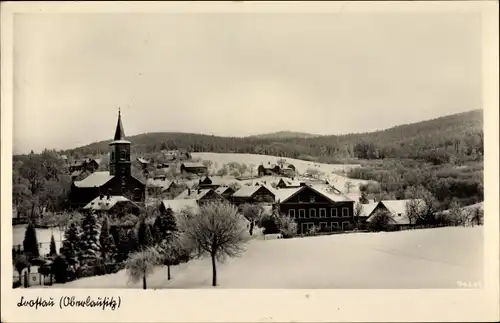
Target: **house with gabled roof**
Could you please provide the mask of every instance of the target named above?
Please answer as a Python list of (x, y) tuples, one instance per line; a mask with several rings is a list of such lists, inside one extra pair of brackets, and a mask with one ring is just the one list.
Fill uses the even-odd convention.
[(281, 178), (278, 182), (276, 186), (279, 188), (293, 188), (300, 187), (300, 185), (301, 181), (294, 178)]
[(232, 188), (228, 186), (219, 186), (219, 187), (215, 189), (215, 192), (220, 195), (224, 197), (226, 199), (230, 201), (232, 200), (232, 196), (235, 192), (236, 191)]
[(300, 187), (293, 188), (275, 189), (276, 201), (281, 214), (287, 215), (294, 219), (298, 225), (298, 234), (307, 233), (311, 228), (316, 227), (321, 231), (326, 232), (348, 230), (354, 227), (353, 211), (354, 201), (330, 187), (326, 185), (320, 185), (301, 183)]
[(189, 210), (196, 211), (194, 212), (199, 211), (200, 208), (198, 203), (196, 199), (175, 199), (171, 200), (164, 200), (160, 203), (159, 210), (161, 214), (165, 213), (168, 209), (173, 210), (174, 214), (178, 214), (183, 211), (187, 211)]
[(414, 201), (416, 206), (422, 209), (425, 207), (425, 202), (420, 199), (405, 199), (401, 200), (385, 200), (379, 201), (370, 213), (367, 218), (366, 222), (369, 223), (373, 220), (374, 215), (379, 211), (383, 211), (388, 212), (391, 218), (390, 225), (397, 229), (403, 229), (415, 224), (415, 219), (412, 220), (408, 215), (407, 206), (409, 202)]
[(90, 202), (85, 206), (83, 208), (84, 211), (88, 211), (98, 213), (103, 213), (121, 215), (130, 214), (139, 215), (141, 209), (140, 206), (127, 198), (123, 196), (107, 196), (102, 194)]
[(207, 167), (200, 163), (190, 162), (185, 162), (181, 164), (180, 169), (181, 172), (199, 175), (205, 174), (209, 173)]
[(232, 202), (239, 206), (245, 203), (251, 203), (249, 204), (258, 203), (271, 203), (271, 204), (275, 202), (275, 194), (273, 189), (268, 187), (265, 185), (255, 185), (251, 186), (244, 186), (232, 194)]
[(145, 184), (131, 175), (130, 141), (126, 140), (121, 118), (121, 115), (119, 111), (117, 124), (113, 141), (110, 144), (110, 150), (109, 171), (96, 171), (83, 179), (72, 183), (70, 199), (74, 207), (83, 207), (100, 195), (113, 196), (123, 196), (136, 203), (143, 204), (145, 200)]
[(217, 201), (225, 201), (225, 198), (217, 193), (212, 189), (200, 189), (202, 188), (194, 189), (188, 188), (182, 192), (182, 193), (175, 197), (175, 200), (186, 199), (194, 199), (200, 204)]

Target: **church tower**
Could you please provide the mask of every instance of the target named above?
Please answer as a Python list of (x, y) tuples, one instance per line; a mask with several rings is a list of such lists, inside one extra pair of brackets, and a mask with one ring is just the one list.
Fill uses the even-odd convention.
[(121, 115), (120, 111), (119, 111), (117, 124), (113, 141), (110, 144), (110, 162), (109, 167), (110, 171), (110, 175), (116, 176), (120, 178), (122, 186), (123, 188), (125, 185), (127, 180), (131, 175), (131, 168), (130, 151), (131, 143), (125, 139), (125, 135), (124, 130), (121, 119)]

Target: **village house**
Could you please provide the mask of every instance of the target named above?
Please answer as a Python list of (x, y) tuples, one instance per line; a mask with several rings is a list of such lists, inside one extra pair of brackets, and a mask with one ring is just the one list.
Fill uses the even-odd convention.
[(408, 216), (407, 210), (407, 206), (408, 202), (414, 201), (421, 208), (425, 207), (424, 201), (419, 199), (414, 200), (408, 199), (403, 200), (387, 200), (379, 201), (373, 209), (369, 214), (366, 222), (369, 223), (372, 221), (373, 217), (377, 212), (382, 211), (388, 212), (391, 218), (391, 222), (389, 223), (394, 230), (399, 230), (406, 229), (415, 224), (415, 219), (411, 220)]
[(221, 186), (228, 186), (235, 182), (234, 178), (230, 177), (226, 177), (212, 176), (214, 177), (205, 176), (203, 179), (199, 180), (198, 185), (199, 188), (210, 188), (215, 189)]
[(136, 159), (136, 163), (144, 172), (149, 167), (150, 163), (149, 161), (141, 157), (137, 157)]
[(125, 139), (125, 136), (120, 113), (119, 114), (114, 139), (110, 144), (111, 151), (109, 165), (109, 171), (96, 171), (80, 181), (74, 181), (71, 188), (70, 199), (72, 203), (75, 207), (82, 207), (86, 205), (91, 201), (102, 194), (113, 196), (123, 196), (136, 203), (143, 204), (145, 200), (145, 184), (131, 175), (130, 147), (131, 143)]
[(215, 192), (223, 197), (229, 201), (232, 201), (232, 196), (235, 192), (236, 191), (232, 188), (228, 186), (219, 186), (219, 187), (215, 189)]
[(75, 161), (69, 165), (68, 169), (70, 173), (87, 171), (92, 173), (93, 172), (98, 170), (99, 168), (100, 163), (100, 159), (90, 158), (86, 158), (86, 159)]
[(347, 230), (352, 229), (354, 224), (353, 217), (353, 211), (354, 201), (330, 188), (324, 185), (317, 185), (302, 183), (299, 188), (275, 189), (276, 199), (280, 212), (291, 217), (297, 222), (299, 234), (306, 233), (314, 226), (324, 232)]
[(356, 219), (355, 220), (357, 223), (358, 229), (362, 230), (367, 228), (367, 220), (372, 213), (375, 208), (378, 204), (378, 202), (372, 202), (374, 201), (365, 204), (362, 204), (356, 201), (355, 206), (354, 204), (355, 209), (358, 204), (361, 205), (361, 210), (360, 214), (358, 214)]
[(300, 187), (300, 184), (302, 182), (293, 178), (290, 179), (286, 178), (281, 178), (278, 182), (276, 186), (278, 188), (296, 188)]
[(258, 174), (258, 176), (268, 176), (279, 175), (280, 173), (280, 166), (278, 165), (273, 164), (269, 164), (266, 166), (262, 165), (259, 165), (257, 170)]
[(101, 194), (86, 205), (82, 210), (98, 213), (110, 213), (122, 216), (126, 214), (130, 214), (139, 215), (140, 211), (140, 206), (135, 203), (127, 198), (123, 196), (108, 196)]
[(264, 203), (271, 204), (275, 202), (275, 195), (272, 189), (269, 188), (264, 185), (255, 185), (253, 186), (244, 186), (232, 194), (232, 200), (237, 206), (241, 206), (243, 204), (247, 203), (251, 204), (258, 203)]
[(224, 200), (226, 199), (214, 191), (216, 190), (210, 189), (200, 189), (202, 188), (194, 189), (188, 188), (176, 197), (175, 196), (175, 200), (186, 199), (194, 199), (200, 204), (217, 201), (226, 201)]
[(157, 175), (152, 178), (149, 178), (146, 183), (148, 194), (152, 195), (172, 192), (173, 191), (179, 187), (180, 185), (173, 181), (168, 180), (165, 175)]
[(196, 199), (176, 199), (172, 200), (162, 200), (162, 201), (159, 207), (159, 210), (161, 214), (165, 214), (166, 213), (168, 209), (172, 210), (175, 215), (176, 215), (183, 211), (191, 210), (195, 211), (199, 211), (199, 205)]
[(208, 172), (207, 167), (200, 163), (186, 162), (182, 163), (180, 169), (182, 173), (187, 173), (199, 175), (207, 174)]

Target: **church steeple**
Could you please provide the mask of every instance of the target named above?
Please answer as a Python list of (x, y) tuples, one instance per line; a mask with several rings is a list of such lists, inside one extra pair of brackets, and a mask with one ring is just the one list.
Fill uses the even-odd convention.
[(114, 137), (114, 140), (124, 140), (125, 138), (125, 134), (121, 119), (121, 113), (119, 108), (118, 115), (118, 119)]
[(109, 162), (110, 175), (119, 176), (124, 180), (131, 175), (130, 145), (131, 143), (125, 139), (125, 134), (124, 129), (121, 118), (121, 113), (119, 110), (117, 124), (113, 141), (110, 144), (110, 164)]

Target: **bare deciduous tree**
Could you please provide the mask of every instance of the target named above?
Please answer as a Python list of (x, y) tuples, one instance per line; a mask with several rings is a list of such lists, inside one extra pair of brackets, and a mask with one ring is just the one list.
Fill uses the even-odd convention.
[(243, 215), (250, 221), (249, 234), (253, 236), (253, 230), (255, 226), (255, 222), (256, 224), (261, 218), (264, 211), (263, 207), (261, 205), (257, 204), (244, 204), (242, 207)]
[(417, 219), (423, 216), (422, 213), (424, 211), (425, 207), (424, 203), (422, 200), (416, 199), (409, 199), (411, 200), (407, 201), (405, 206), (406, 210), (406, 214), (408, 218), (410, 226), (416, 224)]
[(354, 210), (354, 218), (356, 229), (360, 228), (359, 227), (359, 218), (363, 212), (363, 205), (360, 203), (356, 203)]
[(249, 237), (246, 232), (246, 227), (244, 218), (238, 212), (236, 207), (226, 202), (213, 202), (202, 206), (197, 214), (182, 214), (179, 218), (179, 229), (185, 236), (186, 242), (195, 248), (200, 256), (204, 254), (209, 254), (212, 261), (212, 286), (217, 286), (217, 278), (216, 261), (222, 262), (228, 257), (235, 257), (244, 251), (244, 246)]
[(354, 184), (350, 181), (346, 181), (344, 187), (345, 187), (346, 193), (350, 193), (352, 188), (354, 187)]

